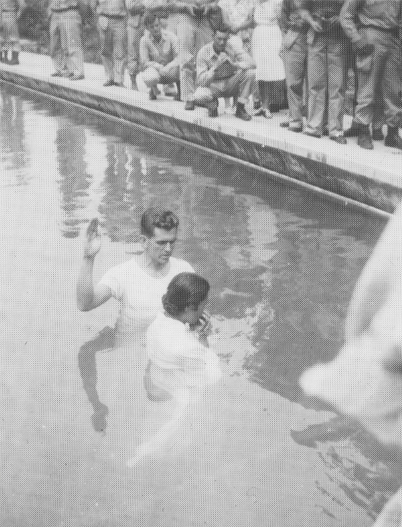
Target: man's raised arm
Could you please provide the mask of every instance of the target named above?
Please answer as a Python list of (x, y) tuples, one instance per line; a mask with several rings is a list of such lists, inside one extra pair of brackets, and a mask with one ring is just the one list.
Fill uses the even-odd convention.
[(98, 228), (98, 219), (96, 218), (90, 222), (86, 232), (86, 238), (84, 248), (84, 256), (77, 283), (77, 306), (80, 311), (89, 311), (99, 306), (108, 300), (112, 295), (110, 288), (104, 284), (98, 284), (94, 287), (93, 280), (93, 267), (96, 254), (99, 252), (101, 245), (101, 237)]

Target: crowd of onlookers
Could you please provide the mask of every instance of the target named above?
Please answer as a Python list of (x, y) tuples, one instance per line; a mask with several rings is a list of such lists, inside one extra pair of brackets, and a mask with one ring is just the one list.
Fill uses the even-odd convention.
[[(286, 98), (289, 118), (280, 126), (318, 138), (325, 134), (339, 144), (345, 144), (348, 137), (356, 136), (359, 145), (366, 149), (373, 149), (373, 140), (385, 140), (385, 145), (402, 149), (402, 138), (398, 135), (402, 122), (401, 75), (401, 53), (402, 0), (48, 0), (50, 51), (54, 66), (53, 76), (79, 80), (84, 78), (82, 23), (95, 20), (99, 34), (100, 50), (106, 77), (104, 86), (124, 86), (125, 70), (129, 75), (132, 90), (137, 90), (140, 79), (147, 87), (151, 101), (159, 96), (161, 85), (166, 85), (165, 92), (184, 102), (185, 109), (191, 111), (198, 105), (207, 107), (210, 118), (218, 116), (218, 98), (224, 98), (227, 108), (234, 104), (236, 117), (247, 121), (256, 116), (270, 118)], [(17, 21), (24, 9), (24, 0), (0, 0), (1, 30), (0, 61), (18, 65), (19, 42)], [(343, 131), (346, 86), (350, 70), (354, 71), (354, 113), (352, 127)], [(387, 133), (384, 139), (383, 128), (386, 123)]]

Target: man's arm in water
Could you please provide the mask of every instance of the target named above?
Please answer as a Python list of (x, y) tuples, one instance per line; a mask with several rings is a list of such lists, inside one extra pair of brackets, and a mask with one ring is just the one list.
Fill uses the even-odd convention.
[(110, 288), (104, 284), (98, 284), (94, 286), (93, 281), (93, 267), (95, 258), (101, 247), (101, 237), (98, 228), (98, 221), (95, 217), (90, 223), (87, 229), (84, 250), (84, 256), (77, 283), (77, 306), (80, 311), (89, 311), (101, 305), (111, 298), (112, 294)]
[(402, 203), (390, 219), (374, 249), (371, 256), (363, 270), (355, 287), (349, 306), (345, 324), (345, 339), (349, 340), (360, 335), (369, 328), (373, 318), (402, 279)]

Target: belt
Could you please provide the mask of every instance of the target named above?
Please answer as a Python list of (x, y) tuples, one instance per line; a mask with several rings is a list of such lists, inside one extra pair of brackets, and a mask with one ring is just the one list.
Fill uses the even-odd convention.
[(61, 13), (61, 12), (65, 12), (71, 10), (78, 10), (78, 6), (73, 6), (69, 7), (60, 9), (52, 9), (52, 12)]
[(99, 16), (103, 16), (108, 18), (119, 19), (124, 19), (125, 17), (125, 15), (110, 14), (100, 13), (99, 12)]
[(397, 36), (399, 32), (398, 28), (397, 27), (391, 28), (386, 28), (369, 24), (368, 25), (364, 25), (360, 27), (374, 29), (380, 31), (390, 33)]

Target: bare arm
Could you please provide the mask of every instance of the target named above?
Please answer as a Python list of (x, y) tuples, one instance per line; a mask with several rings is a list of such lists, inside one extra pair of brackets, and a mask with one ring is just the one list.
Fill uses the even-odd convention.
[(98, 221), (95, 217), (89, 224), (86, 234), (86, 239), (84, 247), (84, 256), (77, 283), (77, 306), (80, 311), (89, 311), (99, 306), (108, 300), (112, 295), (110, 288), (103, 284), (98, 284), (94, 286), (93, 281), (93, 267), (96, 254), (99, 252), (101, 245), (101, 237), (98, 231)]
[(353, 293), (349, 307), (345, 324), (345, 334), (346, 340), (356, 337), (368, 329), (373, 318), (402, 280), (402, 205), (400, 205), (389, 221), (360, 276)]

